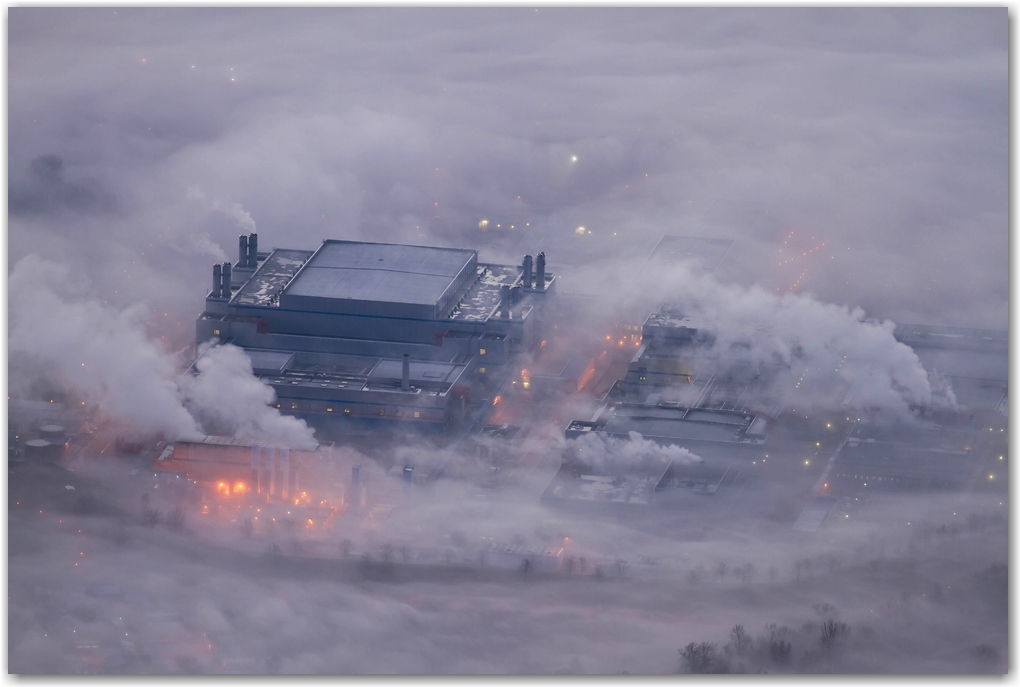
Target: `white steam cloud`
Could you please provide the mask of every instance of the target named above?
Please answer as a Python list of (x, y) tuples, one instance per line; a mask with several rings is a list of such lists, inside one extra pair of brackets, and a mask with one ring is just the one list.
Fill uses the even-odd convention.
[(257, 439), (271, 439), (301, 446), (313, 443), (312, 430), (301, 420), (283, 416), (271, 406), (275, 393), (253, 376), (249, 359), (234, 346), (218, 346), (208, 350), (198, 366), (201, 375), (194, 377), (180, 372), (181, 361), (166, 353), (145, 332), (146, 309), (139, 303), (121, 311), (93, 300), (74, 299), (69, 292), (81, 289), (67, 268), (31, 254), (18, 261), (9, 278), (9, 342), (11, 389), (27, 388), (38, 380), (79, 397), (88, 404), (100, 406), (107, 414), (137, 426), (181, 439), (195, 439), (211, 427)]
[(820, 407), (830, 409), (845, 407), (903, 419), (913, 417), (911, 406), (955, 407), (955, 399), (947, 381), (941, 379), (934, 387), (914, 350), (894, 338), (895, 323), (868, 321), (862, 308), (822, 302), (810, 294), (775, 294), (761, 287), (722, 284), (710, 274), (696, 274), (683, 264), (669, 269), (618, 263), (619, 274), (606, 280), (605, 265), (591, 268), (601, 275), (579, 274), (580, 282), (600, 285), (613, 284), (614, 294), (632, 313), (655, 308), (661, 302), (677, 305), (679, 311), (698, 320), (713, 332), (716, 341), (699, 353), (708, 357), (721, 369), (738, 365), (749, 366), (771, 376), (771, 384), (798, 408)]

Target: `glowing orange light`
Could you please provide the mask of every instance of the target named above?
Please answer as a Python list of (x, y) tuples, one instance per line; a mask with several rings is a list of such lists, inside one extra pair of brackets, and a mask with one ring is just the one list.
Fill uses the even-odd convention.
[(495, 405), (499, 402), (501, 397), (500, 396), (496, 396), (493, 401), (493, 405)]

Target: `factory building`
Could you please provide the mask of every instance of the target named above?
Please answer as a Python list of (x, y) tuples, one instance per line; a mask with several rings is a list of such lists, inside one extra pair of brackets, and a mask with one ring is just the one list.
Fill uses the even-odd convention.
[(213, 266), (213, 284), (196, 326), (199, 349), (206, 342), (232, 343), (246, 351), (256, 375), (275, 390), (281, 411), (315, 420), (337, 417), (372, 424), (399, 421), (442, 431), (462, 421), (473, 389), (479, 396), (507, 371), (507, 363), (520, 353), (533, 349), (541, 339), (541, 309), (556, 286), (556, 277), (546, 270), (545, 253), (525, 256), (520, 265), (480, 264), (475, 250), (335, 240), (325, 240), (316, 251), (285, 249), (259, 252), (257, 234), (239, 237), (239, 261)]

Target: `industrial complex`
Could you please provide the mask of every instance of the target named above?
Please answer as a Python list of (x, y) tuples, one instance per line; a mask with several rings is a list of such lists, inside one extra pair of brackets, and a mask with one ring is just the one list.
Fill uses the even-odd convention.
[(509, 373), (508, 362), (540, 343), (544, 302), (556, 292), (556, 277), (547, 270), (545, 254), (526, 255), (520, 265), (480, 264), (475, 250), (328, 240), (315, 251), (284, 249), (259, 252), (257, 233), (240, 237), (238, 262), (213, 266), (213, 284), (197, 324), (197, 344), (229, 343), (244, 349), (257, 376), (275, 390), (280, 410), (306, 419), (316, 427), (338, 426), (332, 419), (386, 425), (397, 423), (440, 432), (449, 431), (463, 423), (470, 398), (491, 390)]

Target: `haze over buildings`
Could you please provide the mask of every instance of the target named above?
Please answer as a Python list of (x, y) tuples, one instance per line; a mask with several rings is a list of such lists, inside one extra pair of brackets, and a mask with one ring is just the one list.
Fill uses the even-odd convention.
[(1007, 670), (1008, 398), (1008, 13), (1000, 9), (583, 9), (135, 9), (12, 8), (9, 18), (9, 670), (18, 673), (603, 673), (723, 672), (994, 673)]

